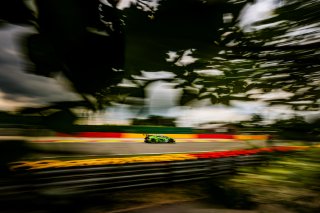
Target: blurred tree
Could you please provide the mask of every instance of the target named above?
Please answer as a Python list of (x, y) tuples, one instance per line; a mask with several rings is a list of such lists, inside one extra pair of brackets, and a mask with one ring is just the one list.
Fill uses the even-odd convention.
[[(141, 70), (147, 71), (166, 70), (173, 72), (176, 76), (172, 81), (183, 90), (181, 105), (187, 104), (193, 100), (209, 99), (212, 104), (220, 103), (229, 105), (232, 100), (248, 101), (261, 99), (272, 104), (283, 104), (290, 105), (295, 110), (319, 110), (319, 104), (319, 41), (318, 10), (320, 6), (318, 1), (305, 2), (301, 0), (291, 1), (280, 1), (271, 18), (255, 23), (249, 28), (239, 28), (238, 15), (246, 2), (242, 1), (196, 1), (188, 0), (182, 5), (177, 1), (161, 1), (156, 11), (149, 11), (153, 18), (148, 19), (148, 12), (140, 10), (132, 10), (133, 6), (123, 12), (128, 13), (127, 32), (126, 71), (139, 76)], [(223, 17), (227, 14), (232, 17), (230, 21), (225, 23)], [(135, 23), (136, 19), (128, 19), (135, 16), (140, 17), (139, 26)], [(276, 97), (265, 99), (270, 94), (274, 94)], [(285, 96), (275, 95), (277, 93), (285, 94)]]
[(273, 124), (272, 125), (273, 128), (278, 129), (279, 136), (286, 139), (290, 139), (309, 140), (319, 140), (319, 135), (317, 130), (316, 123), (310, 123), (306, 122), (304, 118), (301, 116), (297, 116), (297, 115), (289, 119), (283, 120), (278, 120)]
[[(25, 115), (29, 115), (27, 118), (28, 121), (31, 120), (37, 121), (37, 125), (41, 125), (58, 132), (72, 132), (72, 127), (74, 126), (74, 122), (78, 119), (77, 114), (73, 112), (73, 109), (82, 108), (93, 109), (92, 105), (85, 101), (63, 101), (61, 102), (55, 102), (43, 107), (28, 107), (22, 109), (18, 114)], [(34, 119), (39, 117), (42, 119)]]
[[(286, 104), (297, 110), (319, 110), (319, 104), (319, 33), (319, 1), (287, 0), (278, 1), (273, 16), (250, 26), (239, 27), (239, 15), (245, 5), (254, 1), (232, 0), (187, 0), (182, 3), (178, 0), (137, 0), (124, 10), (116, 9), (117, 1), (79, 0), (37, 0), (35, 12), (31, 12), (21, 4), (24, 12), (17, 16), (17, 21), (11, 17), (15, 10), (12, 6), (8, 8), (12, 13), (7, 12), (0, 16), (3, 19), (13, 23), (22, 23), (21, 19), (34, 20), (39, 33), (29, 36), (26, 40), (28, 54), (35, 67), (29, 69), (34, 73), (49, 76), (54, 72), (62, 71), (72, 82), (79, 92), (93, 94), (97, 99), (100, 107), (115, 101), (125, 102), (126, 97), (135, 97), (144, 98), (144, 88), (152, 79), (144, 78), (142, 72), (167, 71), (172, 72), (175, 77), (165, 80), (175, 83), (177, 88), (182, 88), (181, 106), (187, 104), (194, 100), (208, 99), (213, 104), (221, 103), (227, 105), (233, 100), (249, 101), (262, 99), (272, 104)], [(279, 92), (287, 96), (265, 99), (266, 95)], [(125, 79), (131, 82), (130, 87), (117, 84)]]
[(161, 126), (175, 126), (175, 118), (171, 118), (154, 115), (152, 115), (146, 119), (133, 119), (132, 125), (144, 125)]
[[(222, 57), (231, 61), (238, 61), (239, 66), (232, 70), (228, 67), (230, 71), (235, 73), (234, 77), (241, 75), (245, 78), (239, 82), (246, 82), (245, 91), (246, 97), (254, 99), (261, 95), (271, 92), (285, 92), (291, 96), (281, 97), (268, 100), (270, 104), (286, 104), (291, 106), (296, 110), (319, 110), (319, 69), (320, 65), (319, 58), (319, 15), (316, 11), (320, 9), (320, 1), (304, 1), (300, 0), (290, 1), (283, 0), (279, 4), (270, 18), (256, 23), (245, 31), (235, 28), (225, 35), (218, 44), (226, 46), (226, 50)], [(255, 89), (255, 94), (249, 93)], [(233, 83), (239, 83), (238, 80)]]
[(30, 59), (34, 62), (35, 66), (34, 73), (48, 76), (55, 72), (62, 71), (73, 83), (75, 88), (81, 93), (87, 93), (92, 94), (108, 86), (118, 83), (121, 79), (122, 71), (124, 61), (124, 38), (122, 32), (120, 20), (117, 10), (114, 5), (108, 6), (101, 3), (97, 0), (48, 0), (44, 1), (36, 0), (37, 12), (37, 25), (39, 33), (32, 35), (27, 38), (27, 46)]
[(313, 134), (317, 136), (320, 137), (320, 118), (315, 119), (312, 123), (311, 121), (312, 133)]
[(24, 1), (20, 0), (4, 0), (0, 2), (0, 26), (5, 23), (5, 21), (15, 24), (31, 24), (35, 19), (35, 17), (33, 11), (29, 8), (27, 6)]
[(305, 132), (310, 131), (310, 124), (305, 121), (303, 117), (299, 116), (293, 116), (295, 117), (285, 120), (280, 120), (276, 121), (273, 125), (280, 129), (284, 129), (296, 131), (301, 131)]
[(253, 114), (251, 118), (250, 123), (258, 127), (259, 126), (261, 126), (261, 123), (263, 120), (262, 116), (258, 114)]

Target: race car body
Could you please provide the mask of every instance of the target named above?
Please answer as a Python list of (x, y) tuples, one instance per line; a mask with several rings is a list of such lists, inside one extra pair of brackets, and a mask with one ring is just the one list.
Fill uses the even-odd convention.
[(146, 136), (144, 140), (145, 143), (175, 143), (175, 140), (174, 139), (167, 136), (161, 135), (146, 135)]

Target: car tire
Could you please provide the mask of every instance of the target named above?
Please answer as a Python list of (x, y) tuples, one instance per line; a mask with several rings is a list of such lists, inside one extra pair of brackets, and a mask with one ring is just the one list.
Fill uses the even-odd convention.
[(151, 143), (155, 143), (157, 141), (155, 139), (151, 139), (150, 141)]

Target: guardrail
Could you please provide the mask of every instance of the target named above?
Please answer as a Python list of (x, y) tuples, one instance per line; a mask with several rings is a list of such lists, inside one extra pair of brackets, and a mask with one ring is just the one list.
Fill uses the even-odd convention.
[(110, 191), (145, 187), (156, 185), (201, 180), (232, 174), (241, 166), (254, 165), (259, 165), (267, 160), (265, 155), (247, 155), (241, 156), (212, 159), (204, 159), (168, 162), (144, 163), (116, 165), (79, 167), (63, 168), (55, 168), (31, 171), (25, 171), (14, 173), (14, 181), (7, 179), (0, 180), (0, 195), (1, 200), (6, 199), (14, 199), (17, 197), (32, 193), (43, 196), (55, 196), (94, 195)]

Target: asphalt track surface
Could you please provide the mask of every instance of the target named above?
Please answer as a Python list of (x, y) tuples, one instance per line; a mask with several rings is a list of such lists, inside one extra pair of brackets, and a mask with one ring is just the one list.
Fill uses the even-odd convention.
[[(32, 138), (18, 136), (20, 137), (0, 137), (0, 142), (8, 141), (10, 145), (12, 140), (17, 140), (26, 142), (28, 146), (37, 151), (29, 157), (44, 158), (77, 157), (114, 156), (129, 155), (146, 155), (157, 154), (180, 153), (191, 153), (217, 151), (233, 150), (265, 146), (266, 145), (264, 141), (220, 141), (219, 140), (208, 142), (209, 141), (204, 142), (200, 140), (195, 139), (192, 141), (187, 142), (179, 141), (173, 144), (148, 144), (143, 142), (143, 139), (139, 140), (140, 139), (114, 139), (110, 140), (93, 138), (64, 138), (50, 137), (40, 138), (42, 137)], [(14, 148), (9, 150), (11, 152), (15, 149), (20, 149), (18, 148)], [(3, 143), (0, 143), (1, 147), (3, 148)]]
[(61, 154), (45, 155), (41, 156), (45, 158), (56, 157), (68, 157), (69, 155), (62, 153), (66, 153), (70, 152), (73, 156), (77, 155), (82, 156), (101, 156), (128, 155), (142, 155), (153, 154), (176, 153), (208, 152), (211, 151), (234, 150), (238, 149), (251, 148), (255, 145), (256, 146), (264, 146), (264, 142), (262, 141), (242, 142), (244, 141), (236, 141), (234, 142), (178, 142), (174, 144), (148, 144), (140, 142), (110, 142), (104, 143), (102, 142), (98, 143), (88, 142), (74, 142), (70, 143), (62, 142), (53, 142), (30, 143), (34, 148), (39, 149), (45, 151), (49, 153), (52, 151), (53, 153), (57, 152), (57, 153), (61, 152)]

